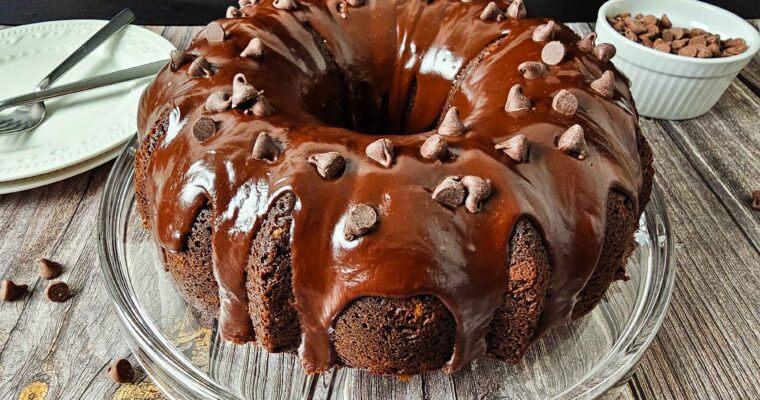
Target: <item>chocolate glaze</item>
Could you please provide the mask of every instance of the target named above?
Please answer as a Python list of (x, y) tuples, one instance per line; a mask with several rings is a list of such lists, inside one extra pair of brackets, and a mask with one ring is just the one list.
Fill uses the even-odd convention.
[[(307, 372), (322, 372), (336, 363), (329, 332), (336, 317), (352, 301), (363, 296), (407, 297), (424, 294), (436, 295), (449, 309), (457, 322), (455, 350), (445, 369), (450, 372), (485, 354), (485, 333), (507, 287), (508, 246), (514, 223), (527, 214), (541, 230), (550, 256), (552, 283), (537, 335), (569, 320), (578, 295), (596, 266), (604, 235), (606, 197), (613, 187), (636, 202), (643, 181), (636, 147), (637, 117), (626, 82), (617, 71), (614, 98), (606, 100), (588, 86), (611, 66), (576, 48), (577, 36), (560, 24), (553, 38), (566, 44), (568, 56), (542, 79), (525, 80), (517, 69), (524, 61), (540, 61), (543, 43), (531, 40), (532, 31), (547, 20), (480, 21), (479, 15), (487, 1), (370, 1), (363, 7), (338, 7), (338, 1), (301, 1), (296, 11), (275, 10), (268, 1), (242, 9), (248, 17), (219, 20), (227, 36), (222, 43), (209, 43), (202, 32), (186, 51), (206, 57), (216, 69), (213, 77), (190, 78), (186, 65), (175, 72), (165, 68), (142, 98), (139, 117), (140, 131), (148, 135), (161, 113), (171, 107), (170, 127), (152, 154), (147, 173), (150, 221), (162, 251), (181, 251), (192, 224), (204, 205), (210, 204), (214, 215), (213, 249), (214, 273), (220, 288), (220, 328), (224, 338), (239, 343), (255, 340), (247, 308), (244, 271), (252, 240), (262, 215), (280, 194), (292, 191), (298, 199), (292, 231), (293, 288), (303, 334), (300, 354)], [(240, 72), (267, 97), (277, 113), (264, 119), (236, 110), (208, 114), (203, 107), (208, 95), (219, 90), (230, 90), (234, 75)], [(431, 198), (432, 190), (448, 175), (473, 175), (489, 179), (494, 190), (478, 214), (444, 207)], [(448, 108), (455, 105), (468, 129), (466, 135), (446, 138), (457, 157), (445, 162), (421, 158), (420, 147)], [(344, 237), (345, 214), (352, 204), (372, 204), (379, 213), (379, 224), (373, 232), (349, 242)], [(584, 128), (590, 152), (582, 162), (556, 149), (557, 137), (576, 122)], [(337, 151), (347, 159), (344, 171), (334, 180), (324, 180), (307, 161), (310, 154)], [(381, 135), (395, 143), (395, 163), (386, 169), (365, 155), (365, 148)], [(516, 163), (494, 146), (517, 134), (526, 135), (530, 148), (529, 162)], [(281, 153), (274, 161), (252, 159), (252, 148), (259, 132), (268, 132), (277, 142)], [(534, 105), (530, 110), (508, 113), (503, 110), (509, 88), (519, 82)], [(578, 112), (571, 117), (552, 111), (552, 96), (564, 88), (578, 97)], [(190, 132), (193, 122), (204, 115), (216, 120), (218, 133), (201, 144)], [(238, 56), (254, 35), (263, 41), (265, 54), (255, 59)]]

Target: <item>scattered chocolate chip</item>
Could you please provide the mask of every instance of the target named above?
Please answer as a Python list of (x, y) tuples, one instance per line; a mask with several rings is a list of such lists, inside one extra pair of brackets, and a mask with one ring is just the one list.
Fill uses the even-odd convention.
[(464, 202), (466, 194), (465, 188), (461, 181), (461, 178), (457, 176), (446, 176), (433, 191), (432, 198), (438, 202), (444, 205), (452, 208), (456, 208)]
[(347, 240), (351, 241), (357, 238), (365, 235), (375, 229), (379, 218), (375, 208), (367, 204), (358, 204), (350, 207), (346, 215), (346, 224), (344, 230), (344, 235)]
[(493, 20), (498, 21), (502, 21), (505, 17), (504, 13), (499, 9), (495, 2), (491, 1), (487, 5), (481, 13), (479, 18), (484, 21), (489, 21)]
[(578, 100), (575, 95), (568, 91), (563, 89), (554, 96), (552, 103), (552, 108), (556, 111), (564, 115), (569, 116), (574, 115), (578, 107)]
[(427, 159), (437, 159), (442, 160), (450, 158), (451, 154), (448, 148), (448, 144), (444, 137), (438, 134), (433, 134), (423, 143), (420, 149), (420, 154)]
[(603, 96), (608, 98), (612, 98), (614, 93), (614, 82), (615, 78), (614, 73), (610, 70), (606, 70), (600, 78), (592, 82), (590, 85), (592, 89)]
[(216, 124), (214, 120), (208, 117), (202, 117), (195, 121), (192, 128), (192, 132), (198, 141), (202, 142), (208, 139), (214, 135), (217, 131)]
[(554, 35), (555, 23), (552, 19), (545, 24), (538, 25), (534, 30), (532, 34), (532, 40), (537, 42), (541, 42), (551, 40)]
[(672, 23), (668, 16), (665, 14), (663, 14), (660, 18), (660, 25), (664, 28), (668, 28), (672, 27)]
[(63, 271), (63, 266), (59, 263), (42, 257), (37, 259), (38, 267), (38, 273), (41, 278), (48, 280), (55, 279), (61, 275)]
[(230, 93), (220, 90), (213, 93), (207, 98), (205, 105), (205, 109), (210, 112), (222, 112), (227, 110), (231, 108), (231, 102)]
[(513, 19), (518, 19), (525, 18), (527, 14), (525, 6), (523, 0), (513, 0), (511, 4), (508, 6), (507, 13), (508, 16)]
[(129, 383), (133, 381), (135, 377), (135, 372), (131, 364), (128, 360), (124, 359), (116, 359), (109, 367), (107, 371), (110, 378), (117, 383)]
[(616, 54), (616, 49), (614, 45), (607, 43), (603, 43), (594, 47), (594, 53), (601, 63), (608, 63)]
[(461, 181), (467, 192), (467, 196), (465, 202), (465, 206), (468, 211), (472, 213), (478, 213), (481, 207), (481, 203), (491, 195), (491, 185), (490, 180), (475, 176), (464, 176)]
[(585, 35), (578, 43), (578, 48), (582, 51), (590, 53), (594, 51), (595, 43), (597, 36), (596, 32), (592, 32)]
[(546, 44), (543, 48), (541, 54), (541, 58), (544, 63), (550, 65), (556, 65), (562, 62), (566, 55), (566, 49), (563, 43), (559, 41), (553, 41)]
[(516, 84), (510, 88), (510, 89), (505, 107), (505, 111), (510, 112), (525, 110), (531, 108), (531, 102), (529, 98), (523, 94), (522, 87), (518, 84)]
[(263, 54), (264, 50), (262, 41), (257, 37), (253, 37), (249, 42), (245, 49), (241, 52), (240, 56), (243, 57), (260, 58)]
[(366, 0), (347, 0), (347, 2), (350, 6), (355, 7), (360, 7), (366, 4)]
[(565, 131), (560, 137), (558, 143), (558, 148), (565, 153), (581, 160), (585, 159), (587, 151), (587, 145), (585, 140), (584, 131), (580, 125), (576, 124)]
[(64, 302), (71, 296), (70, 287), (64, 282), (60, 281), (56, 281), (49, 284), (45, 291), (45, 295), (48, 300), (52, 302), (58, 302), (56, 303)]
[(237, 108), (247, 104), (258, 97), (259, 91), (252, 85), (248, 83), (244, 74), (239, 73), (233, 78), (232, 89), (231, 104), (232, 108)]
[(327, 152), (325, 153), (314, 154), (308, 157), (308, 162), (316, 167), (318, 173), (324, 178), (329, 180), (335, 178), (345, 166), (345, 159), (339, 152)]
[(259, 160), (275, 161), (280, 152), (278, 147), (273, 138), (267, 132), (260, 132), (254, 144), (252, 152), (252, 158)]
[(523, 76), (526, 79), (532, 80), (533, 79), (538, 79), (544, 76), (548, 71), (545, 65), (540, 62), (529, 61), (521, 63), (518, 67), (518, 70)]
[(752, 208), (756, 210), (760, 210), (760, 190), (756, 190), (751, 192), (752, 202)]
[(211, 77), (214, 73), (213, 68), (209, 62), (203, 57), (198, 57), (193, 60), (188, 69), (188, 72), (191, 77)]
[(229, 6), (226, 11), (226, 15), (225, 13), (226, 18), (238, 18), (242, 17), (242, 14), (240, 10), (233, 6)]
[(170, 53), (170, 60), (171, 58), (170, 69), (175, 72), (183, 66), (193, 61), (195, 57), (188, 53), (182, 51), (176, 50), (172, 50)]
[(518, 163), (524, 162), (528, 160), (528, 153), (529, 147), (527, 139), (525, 135), (518, 134), (511, 138), (495, 145), (495, 150), (500, 150), (508, 156), (514, 161)]
[(286, 10), (290, 11), (295, 10), (299, 7), (299, 3), (295, 0), (274, 0), (273, 5), (276, 8), (282, 10)]
[(365, 150), (366, 155), (383, 166), (387, 168), (393, 164), (394, 152), (394, 145), (391, 140), (384, 138), (383, 139), (379, 139), (369, 144)]
[(441, 124), (437, 130), (440, 135), (449, 136), (459, 136), (465, 133), (466, 128), (460, 118), (458, 108), (452, 106), (446, 113)]
[(211, 22), (213, 23), (208, 24), (205, 30), (206, 37), (209, 42), (223, 42), (225, 39), (225, 31), (221, 24), (215, 22)]
[(260, 91), (256, 101), (251, 108), (251, 112), (255, 115), (259, 117), (266, 117), (270, 116), (274, 114), (276, 110), (269, 102), (267, 98), (262, 94), (264, 93)]
[(18, 299), (26, 293), (28, 289), (28, 285), (24, 284), (19, 285), (12, 281), (7, 279), (2, 281), (0, 285), (0, 297), (4, 301), (13, 301)]

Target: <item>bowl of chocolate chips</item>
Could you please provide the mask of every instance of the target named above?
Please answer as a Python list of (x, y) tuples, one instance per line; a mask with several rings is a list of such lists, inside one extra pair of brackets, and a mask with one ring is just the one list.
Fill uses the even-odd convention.
[(644, 116), (662, 119), (680, 120), (698, 117), (711, 109), (737, 75), (751, 60), (760, 47), (760, 36), (755, 28), (739, 16), (718, 7), (696, 0), (611, 0), (600, 8), (596, 25), (597, 43), (609, 43), (615, 46), (616, 54), (611, 62), (631, 80), (631, 88), (639, 113)]

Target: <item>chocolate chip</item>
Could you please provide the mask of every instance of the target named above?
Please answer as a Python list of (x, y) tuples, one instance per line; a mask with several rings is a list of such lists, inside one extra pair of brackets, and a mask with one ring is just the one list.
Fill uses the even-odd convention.
[(532, 40), (537, 42), (541, 42), (551, 40), (554, 35), (555, 23), (552, 19), (545, 24), (538, 25), (534, 30), (532, 34)]
[(117, 383), (128, 383), (133, 381), (135, 377), (135, 372), (131, 364), (128, 360), (124, 359), (116, 359), (109, 367), (107, 371), (110, 378)]
[(558, 143), (558, 148), (565, 153), (581, 160), (585, 159), (587, 151), (587, 145), (585, 140), (584, 131), (580, 125), (576, 124), (565, 131), (560, 137)]
[(55, 279), (61, 275), (63, 271), (63, 266), (59, 263), (42, 257), (37, 259), (38, 267), (38, 273), (41, 278), (48, 280)]
[(725, 47), (742, 47), (746, 46), (746, 42), (744, 39), (740, 38), (736, 38), (734, 39), (730, 39), (725, 42)]
[(751, 192), (752, 202), (752, 208), (756, 210), (760, 210), (760, 190), (756, 190)]
[(592, 89), (603, 96), (608, 98), (612, 98), (614, 93), (614, 82), (615, 78), (614, 73), (610, 70), (606, 70), (600, 78), (592, 82), (590, 85)]
[(518, 71), (522, 74), (524, 78), (529, 80), (536, 79), (543, 77), (548, 71), (545, 65), (540, 62), (528, 61), (521, 63), (518, 67)]
[(543, 48), (541, 54), (541, 58), (544, 63), (550, 65), (556, 65), (562, 62), (566, 55), (566, 49), (563, 43), (559, 41), (553, 41), (546, 44)]
[(595, 32), (592, 32), (587, 34), (580, 40), (578, 44), (578, 48), (582, 51), (587, 52), (593, 52), (597, 35)]
[(686, 31), (682, 28), (671, 28), (669, 30), (673, 36), (674, 41), (675, 40), (679, 40), (685, 37)]
[(647, 15), (642, 18), (642, 21), (647, 25), (657, 24), (658, 20), (656, 16), (652, 15)]
[(452, 208), (456, 208), (464, 202), (466, 194), (465, 186), (461, 182), (461, 178), (457, 176), (446, 176), (438, 185), (433, 192), (432, 198), (441, 204)]
[(60, 281), (56, 281), (49, 284), (45, 291), (45, 295), (48, 300), (52, 302), (58, 302), (56, 303), (64, 302), (71, 296), (70, 287), (64, 282)]
[(372, 231), (376, 226), (378, 222), (378, 215), (376, 210), (371, 206), (367, 204), (358, 204), (350, 207), (346, 215), (346, 224), (344, 230), (344, 235), (347, 240), (351, 241), (357, 238), (365, 235)]
[(693, 46), (689, 45), (687, 45), (679, 50), (678, 53), (679, 56), (692, 57), (696, 57), (697, 55), (697, 48)]
[(481, 203), (491, 195), (491, 185), (490, 180), (475, 176), (464, 176), (461, 181), (467, 192), (467, 196), (465, 202), (465, 206), (468, 211), (472, 213), (478, 213), (481, 207)]
[(713, 57), (717, 57), (721, 56), (721, 52), (720, 45), (718, 44), (710, 44), (706, 47), (711, 51)]
[(552, 108), (556, 111), (564, 115), (570, 116), (574, 115), (578, 107), (578, 100), (575, 95), (568, 91), (563, 89), (554, 96), (552, 103)]
[(656, 50), (667, 53), (670, 53), (671, 49), (671, 48), (670, 44), (663, 42), (664, 43), (656, 44), (653, 48)]
[(458, 136), (463, 135), (466, 129), (460, 118), (458, 108), (452, 106), (446, 113), (441, 124), (437, 130), (439, 134), (446, 136)]
[(670, 28), (672, 25), (672, 23), (668, 16), (665, 14), (663, 14), (660, 18), (660, 25), (664, 28)]
[(505, 141), (495, 145), (495, 150), (500, 150), (508, 156), (514, 161), (518, 163), (524, 162), (528, 160), (528, 155), (529, 145), (526, 136), (519, 134)]
[(269, 102), (267, 98), (262, 94), (264, 93), (260, 91), (256, 101), (251, 108), (251, 112), (255, 115), (259, 117), (266, 117), (270, 116), (274, 114), (276, 110)]
[(437, 134), (433, 134), (423, 143), (420, 149), (420, 154), (427, 159), (437, 159), (442, 160), (450, 158), (451, 154), (448, 148), (448, 144), (444, 137)]
[(226, 18), (238, 18), (242, 17), (242, 13), (238, 9), (233, 6), (229, 6), (226, 11)]
[(702, 45), (706, 46), (707, 44), (706, 37), (702, 36), (698, 36), (689, 39), (689, 43), (687, 43), (691, 46)]
[(688, 39), (684, 38), (685, 39), (675, 40), (671, 41), (671, 46), (672, 50), (679, 50), (686, 46), (688, 42)]
[(211, 22), (213, 23), (208, 24), (205, 30), (206, 37), (209, 42), (223, 42), (225, 39), (225, 31), (221, 24), (215, 22)]
[(314, 154), (308, 157), (308, 162), (316, 167), (318, 173), (324, 178), (329, 180), (335, 178), (343, 169), (345, 165), (345, 160), (343, 156), (336, 152), (328, 152), (324, 153)]
[(202, 117), (195, 121), (192, 128), (192, 132), (198, 141), (202, 142), (213, 136), (217, 131), (216, 124), (214, 120), (208, 117)]
[(384, 139), (379, 139), (369, 144), (365, 149), (366, 155), (383, 166), (387, 168), (393, 164), (394, 150), (394, 145), (391, 140), (383, 138)]
[(253, 37), (249, 42), (245, 49), (241, 52), (240, 56), (243, 57), (258, 58), (262, 56), (264, 51), (263, 44), (261, 40), (257, 37)]
[(510, 89), (505, 107), (505, 111), (510, 112), (525, 110), (531, 108), (531, 102), (529, 98), (523, 94), (522, 87), (518, 84), (516, 84), (510, 88)]
[(254, 144), (252, 152), (252, 158), (259, 160), (275, 161), (280, 152), (278, 147), (273, 138), (267, 132), (260, 132)]
[(231, 108), (231, 102), (230, 93), (221, 90), (213, 93), (207, 98), (205, 105), (205, 109), (210, 112), (222, 112)]
[(481, 13), (479, 18), (484, 21), (489, 21), (493, 20), (498, 21), (502, 21), (505, 17), (504, 13), (499, 9), (495, 2), (491, 1), (487, 5)]
[(651, 48), (653, 47), (653, 43), (649, 38), (644, 35), (641, 35), (639, 38), (640, 42), (645, 46)]
[(625, 22), (627, 29), (632, 32), (638, 35), (642, 33), (646, 32), (646, 28), (645, 24), (641, 21), (636, 19), (630, 18), (628, 18)]
[(594, 53), (601, 63), (608, 63), (616, 54), (616, 48), (611, 44), (607, 43), (603, 43), (594, 47)]
[(520, 19), (526, 17), (527, 13), (523, 0), (513, 0), (511, 4), (508, 6), (507, 13), (508, 16), (513, 19)]
[(696, 45), (697, 53), (697, 57), (700, 58), (712, 58), (713, 54), (712, 50), (711, 50), (705, 45)]
[(260, 92), (252, 85), (248, 83), (245, 74), (239, 73), (233, 78), (232, 89), (231, 104), (232, 108), (237, 108), (246, 104), (257, 98)]
[(290, 11), (295, 10), (299, 7), (299, 3), (295, 0), (274, 0), (273, 5), (276, 8), (282, 10), (286, 10)]
[(28, 289), (28, 285), (24, 284), (19, 285), (12, 281), (7, 279), (2, 281), (0, 285), (0, 297), (4, 301), (13, 301), (18, 299), (26, 293)]
[(183, 66), (193, 61), (195, 57), (188, 53), (182, 51), (176, 50), (172, 50), (170, 53), (170, 60), (171, 58), (170, 69), (175, 72)]
[(632, 41), (637, 42), (639, 41), (639, 36), (634, 33), (634, 32), (627, 30), (626, 30), (624, 35), (625, 35), (626, 38)]
[(198, 57), (193, 60), (188, 69), (188, 74), (192, 77), (209, 77), (215, 74), (210, 63), (203, 57)]

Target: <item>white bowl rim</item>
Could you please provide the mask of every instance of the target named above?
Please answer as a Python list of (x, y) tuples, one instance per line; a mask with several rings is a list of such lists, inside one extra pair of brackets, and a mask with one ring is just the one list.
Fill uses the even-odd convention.
[[(660, 4), (675, 5), (684, 5), (705, 8), (718, 14), (717, 18), (729, 18), (734, 22), (743, 26), (754, 33), (751, 38), (743, 37), (748, 45), (748, 50), (741, 54), (729, 57), (711, 58), (705, 58), (687, 57), (659, 51), (628, 39), (613, 29), (611, 25), (607, 22), (607, 10), (613, 5), (619, 3), (635, 1), (633, 0), (609, 0), (599, 8), (596, 30), (603, 29), (609, 30), (612, 34), (620, 36), (623, 40), (620, 41), (630, 48), (637, 51), (641, 51), (650, 56), (659, 57), (663, 60), (676, 61), (698, 65), (721, 65), (737, 63), (750, 59), (757, 53), (760, 48), (760, 34), (757, 29), (742, 18), (732, 12), (711, 4), (696, 0), (670, 0), (664, 1)], [(646, 5), (647, 1), (636, 1), (637, 5)], [(671, 14), (677, 14), (677, 11)]]

